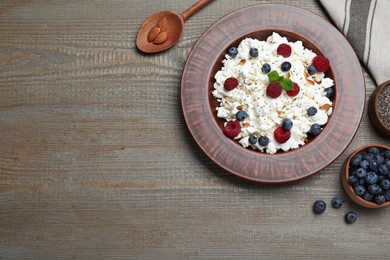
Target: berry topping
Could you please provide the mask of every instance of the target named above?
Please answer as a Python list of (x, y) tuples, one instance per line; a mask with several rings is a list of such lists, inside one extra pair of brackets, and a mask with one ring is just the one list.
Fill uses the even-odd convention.
[(291, 132), (288, 130), (286, 130), (282, 127), (277, 127), (274, 132), (274, 136), (275, 140), (279, 143), (284, 143), (288, 141), (291, 136)]
[(268, 137), (266, 136), (261, 136), (261, 138), (260, 136), (258, 140), (259, 144), (259, 145), (263, 146), (267, 146), (268, 145), (270, 141)]
[(329, 61), (326, 57), (319, 55), (317, 55), (317, 56), (313, 58), (312, 63), (313, 66), (315, 66), (317, 72), (324, 72), (329, 69)]
[(277, 54), (281, 55), (285, 58), (289, 57), (290, 56), (292, 51), (291, 47), (287, 44), (283, 43), (284, 44), (280, 44), (277, 49)]
[(293, 122), (290, 120), (292, 119), (286, 118), (282, 121), (282, 127), (286, 130), (291, 130), (293, 126)]
[(240, 121), (242, 121), (247, 117), (247, 113), (243, 110), (239, 110), (236, 115), (236, 119)]
[(333, 198), (331, 204), (332, 202), (332, 206), (335, 208), (340, 208), (344, 202), (343, 198), (339, 196), (337, 196)]
[(229, 78), (227, 78), (224, 83), (224, 88), (229, 91), (233, 90), (234, 89), (238, 86), (239, 83), (237, 78), (231, 77)]
[(317, 135), (321, 132), (321, 128), (319, 124), (315, 123), (311, 126), (309, 133), (313, 135)]
[(317, 113), (317, 109), (314, 107), (310, 107), (309, 109), (308, 107), (307, 113), (309, 116), (313, 116)]
[(262, 65), (261, 70), (261, 71), (265, 73), (269, 73), (271, 70), (271, 66), (267, 63), (266, 63)]
[(254, 58), (258, 57), (259, 55), (258, 49), (256, 48), (251, 48), (249, 52), (250, 56)]
[(354, 223), (357, 219), (357, 217), (356, 213), (352, 212), (348, 212), (347, 214), (346, 212), (345, 218), (345, 222), (349, 224), (350, 224)]
[(309, 75), (313, 75), (316, 74), (317, 70), (316, 72), (316, 67), (314, 65), (310, 65), (307, 67), (307, 71)]
[(326, 203), (322, 200), (318, 200), (314, 202), (313, 207), (313, 211), (315, 214), (319, 214), (323, 213), (326, 209)]
[(228, 122), (223, 130), (223, 133), (228, 137), (233, 138), (239, 135), (239, 134), (241, 130), (241, 126), (239, 121), (237, 120), (233, 120)]
[(325, 96), (328, 98), (332, 98), (334, 94), (334, 89), (331, 87), (325, 89), (324, 90), (326, 94)]
[(231, 47), (228, 51), (228, 55), (233, 58), (237, 56), (236, 55), (238, 54), (238, 49), (235, 47)]
[(298, 95), (300, 91), (300, 88), (298, 84), (297, 83), (293, 83), (293, 85), (294, 89), (292, 90), (290, 90), (286, 91), (287, 95), (291, 97)]
[(284, 72), (286, 72), (290, 70), (291, 68), (291, 63), (287, 61), (284, 61), (281, 65), (281, 70)]
[(258, 139), (254, 136), (250, 136), (248, 140), (250, 144), (256, 144), (257, 140)]
[(272, 98), (276, 98), (280, 96), (282, 92), (282, 88), (280, 84), (276, 82), (273, 82), (268, 85), (266, 90), (267, 96), (271, 97)]

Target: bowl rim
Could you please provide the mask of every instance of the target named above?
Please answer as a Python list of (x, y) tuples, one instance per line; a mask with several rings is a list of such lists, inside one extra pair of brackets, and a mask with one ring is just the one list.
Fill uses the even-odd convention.
[(350, 154), (344, 162), (342, 168), (341, 175), (341, 179), (342, 185), (346, 193), (351, 200), (360, 205), (367, 208), (383, 208), (389, 206), (390, 206), (390, 201), (386, 201), (385, 203), (381, 204), (376, 204), (375, 202), (367, 201), (360, 197), (361, 196), (356, 195), (352, 187), (348, 182), (349, 172), (349, 164), (352, 157), (367, 150), (368, 148), (372, 147), (376, 147), (383, 150), (384, 149), (389, 150), (390, 146), (385, 145), (381, 144), (374, 143), (372, 144), (367, 144), (357, 149)]

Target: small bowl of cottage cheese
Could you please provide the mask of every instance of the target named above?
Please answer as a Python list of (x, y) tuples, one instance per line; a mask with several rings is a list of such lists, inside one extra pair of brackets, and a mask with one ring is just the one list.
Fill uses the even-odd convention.
[(220, 69), (215, 73), (212, 94), (219, 104), (215, 107), (215, 113), (220, 120), (224, 121), (223, 132), (227, 137), (238, 141), (243, 147), (270, 154), (289, 151), (303, 146), (316, 136), (320, 134), (332, 114), (334, 103), (335, 86), (328, 59), (317, 51), (309, 48), (300, 40), (291, 40), (279, 32), (272, 32), (263, 40), (257, 38), (245, 37), (236, 45), (230, 46), (223, 58)]

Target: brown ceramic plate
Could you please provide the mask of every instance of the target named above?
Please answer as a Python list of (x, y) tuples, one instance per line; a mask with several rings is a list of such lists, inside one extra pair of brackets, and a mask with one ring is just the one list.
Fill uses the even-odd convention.
[[(206, 30), (193, 47), (188, 56), (183, 72), (181, 83), (181, 96), (182, 108), (186, 123), (192, 135), (196, 142), (209, 158), (222, 168), (238, 176), (258, 182), (271, 183), (291, 182), (311, 175), (321, 170), (337, 158), (346, 148), (352, 140), (359, 126), (363, 112), (365, 100), (365, 84), (360, 64), (352, 48), (340, 32), (320, 16), (300, 8), (288, 5), (274, 4), (258, 4), (237, 10), (223, 17)], [(211, 93), (213, 89), (214, 75), (221, 67), (224, 56), (231, 46), (237, 46), (240, 41), (247, 37), (264, 40), (273, 33), (277, 32), (291, 41), (301, 40), (305, 47), (325, 56), (330, 60), (331, 68), (326, 75), (335, 81), (335, 95), (333, 99), (334, 107), (333, 113), (321, 134), (311, 140), (304, 146), (288, 152), (281, 152), (271, 155), (243, 147), (237, 142), (226, 137), (222, 132), (224, 120), (217, 118), (215, 109), (218, 104)]]

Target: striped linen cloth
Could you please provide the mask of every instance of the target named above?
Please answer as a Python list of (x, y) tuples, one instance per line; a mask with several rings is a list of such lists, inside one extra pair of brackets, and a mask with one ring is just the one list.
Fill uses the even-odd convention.
[(378, 85), (390, 79), (390, 0), (319, 0), (326, 10), (339, 30), (344, 34), (354, 49), (360, 61), (364, 64), (371, 74), (377, 85)]

